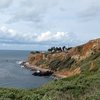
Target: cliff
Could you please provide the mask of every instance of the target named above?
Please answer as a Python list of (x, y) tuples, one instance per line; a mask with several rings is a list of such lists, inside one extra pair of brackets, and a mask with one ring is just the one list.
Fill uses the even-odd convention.
[(43, 52), (32, 53), (32, 52), (29, 54), (28, 61), (30, 65), (35, 65), (42, 68), (47, 68), (54, 71), (56, 75), (62, 76), (65, 77), (71, 76), (77, 74), (78, 74), (84, 71), (85, 70), (83, 70), (86, 65), (88, 67), (84, 69), (88, 69), (85, 71), (89, 71), (95, 69), (96, 63), (96, 62), (99, 58), (100, 61), (100, 38), (98, 39), (92, 40), (87, 43), (84, 44), (76, 47), (73, 47), (64, 51), (51, 52), (47, 52), (41, 53)]

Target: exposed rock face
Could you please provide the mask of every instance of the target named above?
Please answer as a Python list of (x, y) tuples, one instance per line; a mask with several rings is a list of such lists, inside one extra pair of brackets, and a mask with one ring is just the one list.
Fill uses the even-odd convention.
[[(57, 52), (53, 53), (49, 52), (43, 53), (38, 53), (32, 54), (31, 52), (28, 58), (29, 63), (32, 65), (34, 65), (45, 68), (48, 68), (55, 71), (56, 72), (60, 72), (64, 70), (64, 71), (68, 72), (70, 70), (72, 76), (72, 72), (74, 76), (75, 73), (79, 73), (82, 71), (79, 71), (80, 68), (79, 68), (81, 65), (81, 61), (85, 60), (86, 59), (92, 55), (95, 55), (95, 53), (100, 52), (100, 38), (98, 39), (92, 40), (85, 44), (75, 47), (74, 47), (69, 50), (65, 52)], [(92, 63), (90, 64), (92, 67), (90, 69), (94, 68)], [(75, 72), (75, 70), (77, 70), (78, 68), (78, 71)]]
[(72, 49), (74, 50), (70, 53), (72, 53), (72, 58), (74, 58), (78, 60), (82, 60), (88, 57), (92, 54), (94, 54), (96, 52), (100, 51), (100, 39), (94, 39), (96, 40), (92, 40), (85, 44), (80, 46), (78, 46)]

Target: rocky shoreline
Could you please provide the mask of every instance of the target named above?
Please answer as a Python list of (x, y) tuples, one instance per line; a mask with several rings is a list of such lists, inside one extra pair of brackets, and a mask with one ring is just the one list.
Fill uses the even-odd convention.
[(67, 76), (57, 74), (53, 71), (52, 71), (49, 69), (42, 68), (28, 64), (30, 63), (26, 61), (24, 61), (20, 63), (20, 66), (24, 66), (24, 68), (29, 69), (34, 72), (33, 73), (32, 75), (37, 76), (49, 76), (56, 80), (57, 79), (65, 78)]

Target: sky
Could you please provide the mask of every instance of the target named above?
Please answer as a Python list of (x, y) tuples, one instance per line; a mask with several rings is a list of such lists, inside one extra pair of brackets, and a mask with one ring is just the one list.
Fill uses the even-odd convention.
[(100, 0), (0, 0), (0, 50), (45, 50), (53, 46), (64, 46), (64, 45), (68, 47), (70, 46), (74, 46), (79, 45), (88, 41), (92, 39), (99, 38), (100, 38)]

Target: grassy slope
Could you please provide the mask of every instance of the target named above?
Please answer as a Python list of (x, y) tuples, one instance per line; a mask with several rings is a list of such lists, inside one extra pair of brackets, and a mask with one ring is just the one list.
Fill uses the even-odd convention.
[[(95, 54), (81, 62), (80, 65), (82, 73), (79, 75), (78, 75), (71, 77), (59, 80), (53, 81), (47, 84), (42, 87), (37, 89), (25, 90), (10, 89), (6, 89), (2, 88), (0, 90), (0, 100), (100, 100), (100, 52), (99, 52)], [(95, 67), (90, 71), (90, 63), (91, 61), (95, 63), (94, 64)]]

